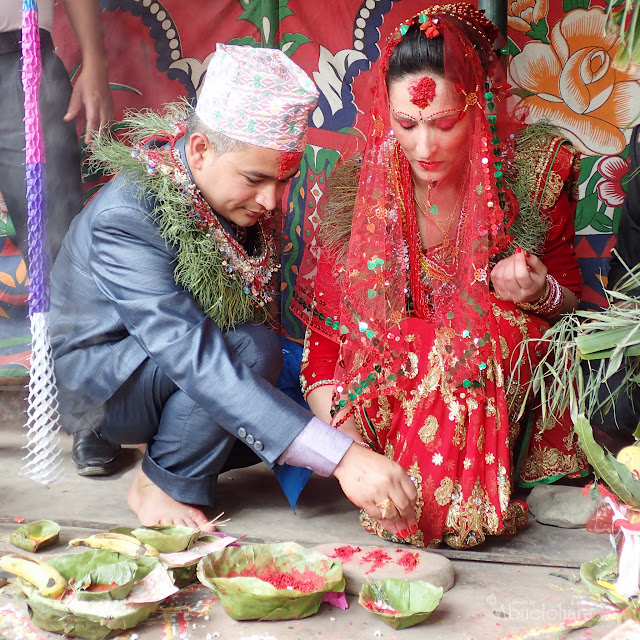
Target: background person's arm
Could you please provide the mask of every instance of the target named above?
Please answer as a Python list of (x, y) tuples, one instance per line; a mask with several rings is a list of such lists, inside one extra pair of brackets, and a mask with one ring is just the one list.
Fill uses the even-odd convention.
[(106, 125), (113, 119), (114, 111), (112, 96), (108, 81), (108, 69), (100, 11), (99, 0), (64, 0), (66, 12), (81, 49), (82, 63), (79, 73), (75, 81), (67, 112), (63, 120), (70, 121), (77, 117), (84, 111), (86, 122), (85, 144), (89, 143), (93, 132), (102, 125)]

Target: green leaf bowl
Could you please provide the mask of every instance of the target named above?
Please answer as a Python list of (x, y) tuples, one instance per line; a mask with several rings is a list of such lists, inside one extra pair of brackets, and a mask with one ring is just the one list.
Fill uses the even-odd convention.
[(443, 596), (443, 589), (424, 581), (411, 581), (394, 578), (387, 578), (377, 581), (371, 581), (363, 585), (359, 595), (359, 604), (393, 628), (399, 630), (421, 623), (437, 608)]
[(10, 534), (10, 542), (15, 546), (28, 551), (35, 552), (42, 548), (49, 546), (55, 543), (59, 540), (60, 526), (56, 523), (50, 520), (40, 520), (25, 524)]
[(341, 562), (293, 543), (263, 544), (229, 547), (206, 556), (198, 562), (197, 575), (200, 582), (214, 591), (227, 614), (235, 620), (283, 620), (304, 618), (316, 613), (326, 592), (333, 591), (342, 592), (345, 586)]
[[(110, 550), (98, 549), (80, 553), (65, 554), (46, 561), (53, 566), (69, 581), (75, 585), (75, 592), (68, 592), (58, 599), (43, 597), (33, 585), (21, 579), (17, 581), (27, 605), (30, 618), (35, 626), (67, 636), (97, 640), (119, 635), (143, 621), (157, 609), (159, 602), (128, 603), (126, 597), (135, 583), (141, 580), (160, 564), (158, 559), (144, 556), (136, 560)], [(93, 592), (87, 587), (91, 584), (108, 584), (110, 588)]]
[(44, 597), (40, 595), (37, 588), (21, 580), (23, 595), (27, 602), (28, 612), (32, 623), (39, 628), (72, 637), (100, 640), (120, 635), (126, 630), (134, 627), (148, 618), (158, 608), (159, 602), (140, 604), (127, 604), (126, 600), (83, 601), (73, 597), (69, 602)]
[(179, 552), (184, 550), (190, 548), (200, 535), (199, 531), (190, 528), (172, 525), (159, 525), (150, 527), (143, 526), (132, 530), (130, 534), (142, 542), (152, 546), (157, 549), (160, 553), (168, 553)]

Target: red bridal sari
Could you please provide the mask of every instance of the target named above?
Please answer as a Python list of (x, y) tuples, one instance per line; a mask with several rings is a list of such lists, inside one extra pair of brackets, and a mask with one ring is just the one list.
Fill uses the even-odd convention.
[[(484, 394), (472, 394), (463, 386), (452, 388), (445, 378), (446, 351), (452, 347), (451, 330), (436, 325), (432, 320), (410, 317), (403, 321), (402, 332), (409, 342), (415, 337), (421, 351), (408, 353), (411, 366), (395, 382), (395, 392), (361, 400), (354, 413), (361, 436), (374, 450), (398, 462), (411, 475), (418, 490), (417, 515), (420, 529), (406, 540), (417, 546), (436, 546), (442, 542), (459, 549), (483, 543), (486, 535), (511, 535), (528, 524), (526, 503), (510, 500), (516, 481), (525, 486), (581, 474), (586, 467), (584, 457), (575, 445), (568, 413), (544, 425), (540, 407), (530, 409), (521, 420), (515, 419), (533, 368), (547, 348), (542, 342), (529, 350), (529, 358), (520, 364), (507, 398), (506, 384), (523, 341), (539, 338), (549, 326), (547, 321), (491, 294), (490, 355), (487, 361)], [(573, 248), (575, 203), (567, 185), (576, 184), (576, 154), (564, 140), (555, 137), (540, 150), (537, 197), (551, 224), (540, 256), (551, 275), (579, 296), (582, 280)], [(306, 336), (301, 375), (304, 393), (324, 384), (334, 384), (334, 370), (340, 355), (340, 333), (325, 322), (327, 318), (334, 318), (339, 307), (343, 266), (324, 253), (319, 263), (315, 289), (317, 302), (313, 321)], [(366, 529), (388, 539), (397, 539), (364, 513), (360, 521)]]
[[(579, 295), (582, 282), (573, 248), (575, 200), (572, 185), (578, 171), (574, 148), (544, 127), (534, 134), (515, 135), (521, 127), (507, 112), (508, 87), (491, 46), (496, 29), (474, 7), (461, 3), (430, 8), (404, 23), (389, 39), (378, 66), (378, 77), (366, 146), (354, 179), (354, 195), (346, 224), (325, 219), (334, 239), (326, 243), (317, 263), (308, 255), (302, 263), (292, 309), (308, 323), (301, 377), (305, 393), (320, 385), (333, 385), (332, 412), (352, 411), (362, 437), (375, 450), (398, 462), (410, 476), (418, 491), (417, 514), (419, 530), (405, 541), (417, 546), (435, 546), (443, 542), (457, 549), (481, 544), (487, 535), (507, 535), (528, 524), (526, 503), (511, 500), (516, 481), (528, 485), (580, 474), (587, 466), (575, 447), (568, 414), (543, 424), (539, 409), (532, 408), (517, 420), (533, 367), (546, 349), (542, 343), (529, 343), (528, 357), (517, 359), (522, 341), (539, 338), (549, 325), (544, 319), (497, 298), (490, 287), (490, 267), (520, 247), (538, 255), (556, 280)], [(462, 211), (455, 241), (423, 253), (416, 225), (413, 184), (410, 166), (391, 129), (385, 79), (390, 56), (409, 26), (418, 24), (432, 37), (443, 37), (446, 76), (465, 96), (469, 138), (466, 182), (461, 187)], [(360, 520), (366, 529), (388, 539), (400, 541), (364, 512)], [(532, 239), (529, 227), (532, 220), (544, 221), (539, 237)], [(507, 388), (512, 372), (515, 382)]]

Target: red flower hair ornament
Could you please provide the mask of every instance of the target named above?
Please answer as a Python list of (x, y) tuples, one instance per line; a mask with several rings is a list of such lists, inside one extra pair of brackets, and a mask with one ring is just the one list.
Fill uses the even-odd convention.
[(440, 35), (439, 29), (437, 25), (439, 19), (435, 18), (427, 21), (421, 24), (420, 30), (424, 32), (425, 36), (430, 39), (434, 39)]

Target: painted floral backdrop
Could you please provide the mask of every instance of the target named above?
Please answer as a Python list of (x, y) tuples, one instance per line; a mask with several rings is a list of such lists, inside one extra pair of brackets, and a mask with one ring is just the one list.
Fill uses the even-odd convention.
[[(283, 331), (294, 338), (302, 337), (302, 328), (287, 310), (304, 246), (313, 248), (319, 220), (317, 209), (327, 178), (349, 137), (364, 128), (362, 114), (367, 113), (371, 65), (379, 57), (379, 46), (400, 21), (435, 2), (410, 0), (333, 0), (327, 4), (304, 0), (164, 0), (101, 0), (113, 92), (118, 114), (127, 108), (158, 107), (180, 96), (196, 98), (216, 42), (279, 47), (312, 76), (322, 94), (310, 121), (309, 143), (299, 177), (292, 184), (288, 195), (281, 289)], [(545, 118), (558, 125), (583, 153), (576, 227), (580, 236), (577, 247), (586, 284), (583, 303), (591, 306), (605, 303), (599, 279), (611, 249), (625, 192), (630, 126), (640, 119), (640, 74), (615, 71), (611, 64), (619, 43), (617, 37), (604, 34), (604, 13), (608, 0), (509, 0), (509, 76), (518, 101), (528, 108), (530, 121)], [(24, 377), (28, 361), (28, 326), (24, 318), (28, 280), (24, 262), (11, 241), (11, 222), (0, 202), (0, 382)], [(80, 63), (80, 53), (62, 7), (57, 5), (53, 39), (71, 75)], [(87, 176), (87, 197), (97, 188), (94, 176)]]

